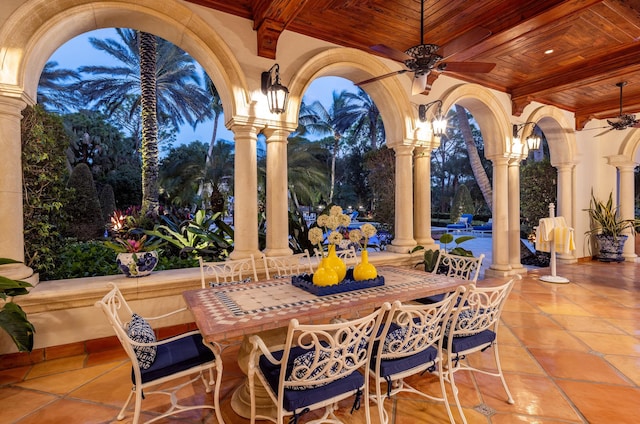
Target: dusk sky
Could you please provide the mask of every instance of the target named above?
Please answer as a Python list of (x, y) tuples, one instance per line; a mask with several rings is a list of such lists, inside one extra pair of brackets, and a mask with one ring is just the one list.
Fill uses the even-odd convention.
[[(111, 65), (115, 62), (112, 57), (94, 48), (88, 41), (90, 37), (120, 39), (114, 29), (101, 29), (82, 34), (70, 40), (62, 46), (51, 56), (50, 60), (58, 62), (58, 68), (75, 69), (87, 65)], [(355, 92), (356, 88), (351, 81), (337, 77), (322, 77), (313, 82), (305, 94), (305, 100), (309, 103), (318, 99), (326, 108), (330, 105), (332, 98), (332, 92), (346, 90)], [(213, 129), (213, 121), (208, 121), (197, 126), (195, 131), (188, 124), (181, 127), (178, 135), (176, 144), (187, 143), (197, 140), (207, 143), (210, 141)], [(233, 134), (224, 127), (222, 117), (217, 138), (233, 140)]]

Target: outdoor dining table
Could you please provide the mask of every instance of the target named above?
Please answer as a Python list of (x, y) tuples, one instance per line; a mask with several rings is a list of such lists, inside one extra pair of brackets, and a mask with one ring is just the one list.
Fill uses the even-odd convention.
[[(468, 284), (468, 281), (422, 271), (392, 266), (379, 266), (378, 275), (384, 277), (384, 285), (325, 295), (317, 295), (292, 284), (290, 277), (251, 282), (221, 284), (210, 288), (185, 291), (183, 295), (188, 308), (192, 311), (196, 325), (207, 343), (222, 343), (245, 336), (238, 359), (241, 369), (246, 373), (249, 347), (248, 336), (271, 331), (273, 339), (284, 338), (282, 331), (273, 334), (274, 329), (286, 329), (291, 319), (296, 318), (302, 323), (323, 322), (341, 316), (351, 316), (360, 311), (371, 311), (386, 302), (401, 301), (405, 302), (455, 290), (456, 286)], [(234, 411), (247, 419), (249, 415), (248, 387), (242, 387), (234, 393), (231, 404)], [(258, 399), (260, 413), (268, 413), (273, 407), (265, 392)]]

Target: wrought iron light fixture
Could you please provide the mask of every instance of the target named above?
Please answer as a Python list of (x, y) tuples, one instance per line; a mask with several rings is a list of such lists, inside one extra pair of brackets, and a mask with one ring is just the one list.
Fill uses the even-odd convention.
[(435, 116), (432, 122), (433, 134), (439, 136), (444, 134), (446, 130), (447, 126), (447, 121), (442, 112), (442, 100), (436, 100), (427, 104), (423, 104), (419, 105), (418, 109), (419, 115), (419, 120), (422, 122), (426, 122), (427, 120), (426, 116), (427, 112), (432, 105), (436, 104), (437, 106)]
[(536, 128), (539, 128), (535, 122), (527, 122), (520, 124), (513, 124), (513, 133), (514, 143), (520, 143), (520, 137), (519, 132), (527, 125), (533, 125), (531, 132), (526, 138), (526, 142), (527, 146), (530, 151), (534, 151), (539, 149), (541, 144), (541, 139), (540, 135), (535, 132)]
[(262, 93), (266, 95), (270, 112), (273, 113), (281, 113), (285, 112), (289, 94), (289, 90), (280, 83), (279, 66), (276, 62), (267, 72), (263, 72), (261, 76), (261, 86)]

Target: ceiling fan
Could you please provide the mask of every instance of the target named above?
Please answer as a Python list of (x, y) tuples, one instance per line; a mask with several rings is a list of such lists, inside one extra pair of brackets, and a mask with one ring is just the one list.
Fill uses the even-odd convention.
[(404, 69), (356, 83), (358, 86), (374, 82), (392, 76), (410, 72), (415, 73), (412, 85), (412, 95), (429, 92), (430, 87), (427, 83), (427, 78), (433, 69), (439, 72), (447, 71), (465, 73), (488, 73), (495, 67), (496, 63), (474, 62), (443, 62), (449, 57), (458, 52), (468, 48), (491, 35), (491, 31), (482, 27), (475, 27), (456, 38), (441, 46), (433, 44), (423, 44), (424, 38), (424, 0), (421, 1), (421, 21), (420, 44), (412, 47), (403, 52), (383, 44), (379, 44), (369, 47), (373, 50), (384, 55), (393, 60), (403, 63), (406, 69)]
[(598, 136), (605, 134), (613, 130), (623, 130), (629, 128), (640, 128), (640, 119), (636, 119), (635, 115), (625, 114), (623, 112), (623, 87), (627, 84), (626, 80), (615, 84), (620, 88), (620, 112), (616, 120), (611, 120), (607, 119), (608, 127), (603, 127), (609, 129), (597, 135)]

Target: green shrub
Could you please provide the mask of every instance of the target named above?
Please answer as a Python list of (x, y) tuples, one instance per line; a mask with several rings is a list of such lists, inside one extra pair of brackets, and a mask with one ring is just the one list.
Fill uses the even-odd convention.
[(56, 261), (56, 268), (45, 275), (40, 277), (45, 280), (51, 280), (77, 278), (119, 274), (116, 262), (116, 256), (115, 252), (100, 241), (88, 241), (84, 242), (69, 242), (63, 246), (57, 254)]
[(25, 251), (25, 264), (41, 274), (45, 274), (55, 267), (54, 260), (55, 252), (59, 251), (62, 241), (60, 233), (67, 220), (63, 206), (67, 203), (68, 195), (66, 181), (68, 177), (65, 151), (68, 147), (69, 141), (64, 130), (61, 119), (57, 116), (46, 112), (39, 106), (25, 108), (22, 113), (21, 129), (22, 149), (24, 235)]
[(95, 187), (92, 174), (88, 165), (84, 163), (79, 163), (73, 170), (69, 179), (68, 187), (75, 190), (70, 203), (66, 205), (65, 209), (70, 218), (70, 223), (67, 234), (80, 240), (90, 240), (98, 238), (103, 235), (105, 227), (102, 216), (102, 212)]

